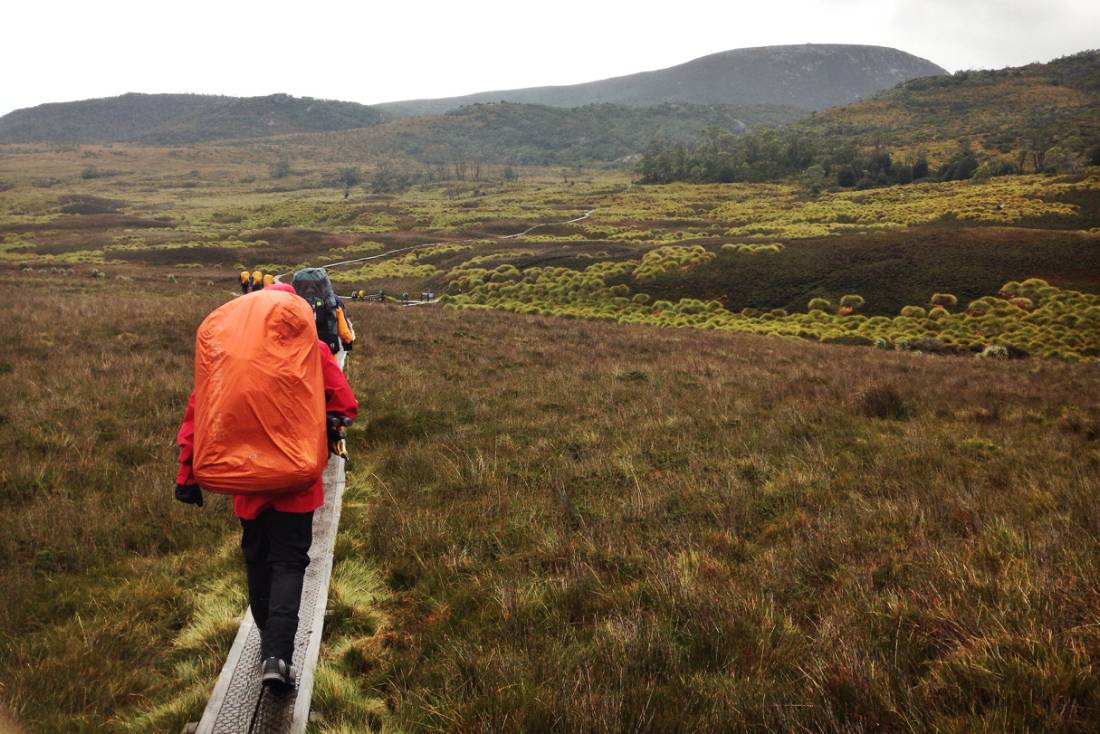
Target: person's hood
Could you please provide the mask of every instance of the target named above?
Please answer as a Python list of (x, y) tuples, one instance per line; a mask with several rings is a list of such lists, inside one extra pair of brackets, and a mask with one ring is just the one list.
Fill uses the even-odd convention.
[(269, 290), (273, 290), (281, 292), (296, 293), (296, 292), (292, 285), (285, 283), (277, 282), (265, 287)]

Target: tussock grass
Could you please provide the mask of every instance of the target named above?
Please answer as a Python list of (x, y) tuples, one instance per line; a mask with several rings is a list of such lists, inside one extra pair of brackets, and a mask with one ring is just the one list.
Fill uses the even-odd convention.
[(847, 349), (753, 337), (646, 329), (476, 312), (379, 311), (370, 311), (376, 345), (355, 378), (372, 422), (352, 448), (372, 454), (378, 490), (366, 500), (364, 562), (380, 564), (388, 589), (381, 646), (361, 680), (393, 710), (390, 724), (400, 730), (490, 731), (1037, 730), (1088, 731), (1100, 712), (1100, 682), (1096, 675), (1097, 573), (1094, 440), (1062, 417), (1069, 408), (1094, 415), (1097, 372), (1084, 366), (988, 362)]
[(10, 521), (0, 540), (0, 655), (3, 704), (32, 731), (162, 731), (179, 728), (198, 713), (220, 664), (231, 621), (243, 608), (228, 503), (217, 498), (198, 513), (173, 501), (174, 431), (190, 388), (193, 334), (199, 320), (222, 297), (192, 293), (184, 287), (144, 292), (131, 283), (80, 282), (59, 296), (49, 279), (3, 280), (9, 306), (0, 327), (5, 352), (0, 377), (0, 490)]
[[(352, 306), (363, 342), (350, 368), (365, 414), (350, 439), (353, 456), (315, 697), (316, 731), (684, 731), (1013, 731), (1090, 731), (1100, 712), (1097, 484), (1100, 476), (1098, 376), (1093, 365), (963, 359), (830, 346), (746, 335), (560, 320), (495, 312)], [(191, 342), (197, 322), (227, 295), (176, 285), (84, 280), (59, 299), (33, 275), (2, 280), (11, 295), (0, 378), (0, 486), (13, 521), (0, 539), (1, 701), (29, 731), (175, 731), (198, 716), (223, 660), (245, 593), (235, 546), (238, 529), (222, 499), (197, 512), (171, 500), (172, 438), (191, 380)], [(866, 396), (885, 386), (885, 409), (867, 409)], [(884, 420), (899, 400), (911, 408), (904, 420)]]
[(385, 643), (388, 634), (387, 621), (379, 606), (389, 594), (367, 550), (364, 533), (365, 519), (371, 488), (369, 468), (355, 463), (345, 491), (340, 532), (338, 536), (325, 625), (326, 640), (318, 666), (312, 709), (320, 720), (314, 731), (334, 734), (380, 730), (388, 713), (384, 700), (377, 692), (385, 672)]

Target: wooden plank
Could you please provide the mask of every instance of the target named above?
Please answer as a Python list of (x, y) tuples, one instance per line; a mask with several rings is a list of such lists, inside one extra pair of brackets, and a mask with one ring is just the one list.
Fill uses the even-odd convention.
[(318, 661), (342, 497), (345, 484), (345, 461), (331, 455), (324, 477), (325, 503), (314, 515), (310, 562), (306, 572), (292, 664), (297, 678), (296, 689), (280, 697), (264, 690), (260, 684), (260, 633), (247, 610), (206, 708), (196, 730), (198, 734), (288, 733), (304, 734), (309, 717), (315, 668)]

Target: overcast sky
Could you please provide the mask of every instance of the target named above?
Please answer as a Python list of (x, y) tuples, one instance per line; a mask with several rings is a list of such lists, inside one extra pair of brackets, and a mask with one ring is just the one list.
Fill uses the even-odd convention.
[(855, 43), (891, 46), (931, 60), (950, 70), (1018, 65), (1100, 46), (1100, 0), (753, 0), (580, 1), (466, 0), (407, 2), (312, 0), (296, 2), (236, 0), (107, 0), (64, 2), (11, 0), (1, 11), (6, 32), (0, 43), (0, 114), (41, 103), (109, 96), (130, 92), (189, 92), (249, 96), (278, 92), (366, 103), (452, 95), (516, 87), (574, 83), (670, 66), (713, 52), (750, 46), (809, 43)]

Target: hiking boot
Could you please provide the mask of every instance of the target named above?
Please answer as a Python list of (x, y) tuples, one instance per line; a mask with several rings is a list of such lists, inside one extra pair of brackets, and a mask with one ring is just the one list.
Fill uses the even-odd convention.
[(277, 693), (283, 693), (290, 690), (294, 687), (294, 680), (289, 664), (282, 659), (275, 657), (270, 657), (263, 660), (262, 673), (262, 685)]

